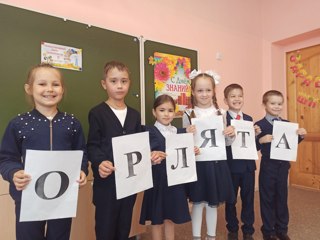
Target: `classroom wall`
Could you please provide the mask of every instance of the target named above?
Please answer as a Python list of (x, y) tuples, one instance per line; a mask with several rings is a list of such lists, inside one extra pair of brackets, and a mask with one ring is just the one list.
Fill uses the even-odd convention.
[[(285, 52), (320, 44), (320, 17), (319, 13), (320, 5), (320, 1), (316, 0), (308, 0), (304, 1), (294, 0), (283, 0), (279, 1), (275, 0), (263, 0), (261, 6), (263, 10), (262, 13), (262, 39), (263, 43), (262, 58), (262, 73), (263, 91), (273, 88), (286, 93)], [(287, 108), (285, 104), (284, 117), (286, 116)]]
[[(264, 110), (261, 104), (261, 97), (264, 92), (273, 88), (286, 92), (285, 70), (285, 50), (296, 43), (298, 47), (306, 47), (308, 43), (319, 44), (318, 33), (320, 18), (318, 11), (320, 7), (320, 0), (306, 0), (302, 2), (298, 0), (223, 0), (205, 0), (199, 1), (165, 0), (159, 1), (139, 0), (135, 1), (125, 0), (121, 1), (103, 0), (68, 0), (55, 5), (46, 1), (28, 0), (0, 0), (0, 2), (11, 5), (108, 29), (136, 36), (142, 36), (146, 39), (197, 50), (198, 54), (198, 65), (201, 70), (214, 69), (222, 76), (222, 82), (217, 86), (218, 100), (221, 106), (225, 108), (222, 92), (225, 86), (233, 82), (237, 82), (243, 86), (245, 91), (245, 104), (243, 110), (252, 115), (255, 120), (264, 116)], [(216, 60), (216, 53), (221, 53), (222, 60)], [(283, 117), (286, 117), (286, 106)]]
[[(283, 53), (285, 47), (293, 43), (306, 42), (319, 36), (317, 31), (311, 37), (308, 33), (319, 29), (320, 16), (317, 11), (320, 7), (320, 0), (307, 0), (302, 2), (298, 0), (246, 0), (242, 1), (234, 0), (204, 0), (200, 1), (165, 0), (159, 1), (139, 0), (135, 1), (125, 0), (121, 1), (101, 0), (86, 1), (82, 0), (68, 0), (55, 5), (46, 1), (28, 0), (23, 1), (17, 0), (1, 0), (0, 2), (11, 5), (96, 26), (137, 36), (143, 36), (147, 39), (198, 50), (198, 62), (199, 68), (204, 69), (214, 68), (222, 75), (222, 82), (218, 87), (218, 98), (222, 106), (222, 89), (231, 82), (237, 82), (243, 85), (245, 92), (246, 102), (244, 110), (257, 118), (263, 116), (260, 100), (262, 93), (271, 88), (276, 88), (285, 92), (284, 59)], [(287, 43), (282, 42), (299, 35), (300, 38)], [(216, 55), (219, 51), (222, 55), (222, 60), (217, 60)]]
[[(197, 1), (167, 0), (159, 1), (139, 0), (135, 1), (125, 0), (121, 1), (101, 0), (86, 1), (82, 0), (70, 0), (55, 4), (50, 4), (46, 1), (28, 0), (23, 1), (15, 0), (7, 0), (0, 2), (52, 15), (62, 17), (96, 26), (137, 36), (141, 35), (147, 39), (192, 49), (198, 50), (198, 66), (203, 70), (214, 68), (222, 77), (222, 81), (218, 88), (218, 99), (223, 107), (222, 91), (225, 86), (232, 82), (238, 82), (244, 86), (247, 99), (252, 99), (261, 94), (262, 51), (261, 30), (261, 1), (251, 0), (240, 1), (236, 0), (207, 0)], [(249, 100), (244, 107), (248, 113), (256, 114), (258, 107)], [(216, 60), (216, 52), (222, 53), (222, 60)]]
[[(199, 1), (187, 0), (164, 0), (160, 1), (140, 0), (133, 1), (129, 0), (116, 1), (110, 0), (71, 0), (55, 3), (47, 1), (29, 0), (0, 0), (1, 3), (19, 7), (95, 26), (136, 36), (142, 36), (146, 39), (197, 50), (198, 54), (198, 65), (201, 70), (214, 69), (222, 76), (222, 82), (218, 86), (218, 100), (224, 108), (222, 91), (225, 86), (233, 82), (243, 85), (245, 92), (245, 101), (244, 111), (251, 114), (256, 120), (264, 115), (264, 111), (261, 106), (261, 97), (264, 92), (272, 88), (285, 92), (286, 88), (285, 73), (285, 52), (291, 50), (314, 45), (320, 43), (320, 12), (320, 0), (241, 0), (203, 0)], [(221, 53), (222, 60), (216, 60), (216, 53)]]

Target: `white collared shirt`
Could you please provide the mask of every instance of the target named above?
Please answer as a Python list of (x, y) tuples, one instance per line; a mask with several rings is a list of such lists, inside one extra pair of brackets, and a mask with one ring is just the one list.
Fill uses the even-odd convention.
[(161, 133), (164, 137), (165, 137), (172, 134), (176, 134), (177, 132), (177, 128), (173, 126), (170, 123), (168, 126), (164, 125), (157, 121), (156, 121), (154, 125)]
[(242, 111), (240, 111), (237, 113), (231, 110), (228, 110), (229, 115), (234, 119), (236, 119), (237, 115), (240, 115), (240, 120), (243, 120), (243, 115)]

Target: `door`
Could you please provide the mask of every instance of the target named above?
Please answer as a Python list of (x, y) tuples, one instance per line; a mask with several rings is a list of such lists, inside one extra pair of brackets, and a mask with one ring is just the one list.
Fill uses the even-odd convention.
[(318, 45), (287, 53), (286, 57), (287, 73), (288, 114), (288, 117), (290, 121), (299, 123), (299, 127), (304, 127), (308, 133), (303, 142), (299, 144), (297, 162), (291, 164), (290, 181), (290, 185), (293, 185), (313, 189), (320, 190), (320, 93), (320, 45)]

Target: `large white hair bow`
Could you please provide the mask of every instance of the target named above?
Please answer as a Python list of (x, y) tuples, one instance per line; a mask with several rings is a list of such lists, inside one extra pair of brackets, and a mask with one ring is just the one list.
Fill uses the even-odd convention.
[[(220, 75), (215, 72), (216, 71), (210, 70), (208, 70), (204, 72), (206, 74), (207, 74), (213, 78), (215, 82), (215, 84), (219, 84), (221, 79)], [(191, 80), (198, 76), (198, 75), (202, 74), (202, 72), (203, 71), (194, 69), (189, 75), (189, 77)]]

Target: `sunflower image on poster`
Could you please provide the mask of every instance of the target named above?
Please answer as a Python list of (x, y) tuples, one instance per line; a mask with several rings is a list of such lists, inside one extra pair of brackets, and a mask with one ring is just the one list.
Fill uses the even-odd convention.
[(185, 109), (191, 107), (191, 80), (189, 79), (190, 69), (191, 67), (190, 58), (168, 54), (156, 52), (155, 51), (154, 56), (149, 56), (149, 64), (154, 65), (154, 82), (155, 98), (161, 95), (166, 94), (171, 96), (175, 100), (176, 106), (176, 117), (181, 117)]

